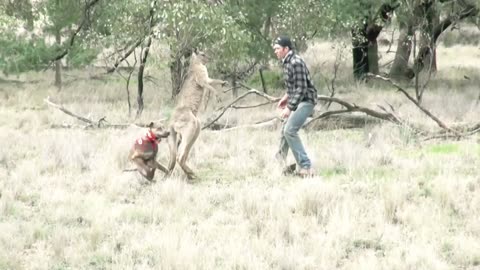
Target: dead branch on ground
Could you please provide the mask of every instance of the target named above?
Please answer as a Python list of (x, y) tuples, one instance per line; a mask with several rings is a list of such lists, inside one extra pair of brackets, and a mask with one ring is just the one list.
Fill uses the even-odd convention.
[[(370, 74), (368, 76), (389, 82), (394, 86), (412, 102), (424, 113), (443, 129), (438, 132), (428, 132), (414, 126), (396, 115), (393, 106), (387, 103), (390, 109), (388, 110), (383, 106), (377, 105), (382, 111), (376, 110), (351, 103), (342, 99), (328, 96), (318, 95), (318, 100), (330, 103), (336, 103), (344, 108), (332, 111), (326, 111), (310, 119), (305, 123), (305, 127), (307, 127), (317, 120), (327, 118), (336, 115), (357, 112), (361, 112), (368, 116), (393, 123), (399, 125), (407, 127), (417, 134), (428, 135), (427, 139), (444, 138), (459, 138), (469, 136), (474, 134), (480, 132), (480, 122), (471, 126), (457, 127), (453, 129), (449, 127), (442, 121), (432, 113), (417, 102), (413, 97), (409, 95), (407, 91), (387, 78), (378, 75)], [(249, 90), (226, 105), (216, 110), (220, 112), (208, 123), (202, 129), (208, 128), (218, 121), (228, 109), (243, 109), (252, 108), (277, 102), (281, 98), (273, 97), (243, 84), (239, 84)], [(253, 94), (258, 95), (268, 100), (264, 103), (255, 105), (243, 106), (236, 106), (235, 104), (247, 96)], [(214, 129), (230, 130), (244, 127), (248, 128), (263, 127), (264, 125), (257, 124), (246, 125), (235, 127), (224, 127), (223, 129), (217, 125)], [(274, 125), (275, 118), (264, 121), (269, 125)]]
[(367, 74), (367, 76), (374, 78), (375, 78), (388, 82), (392, 85), (397, 88), (398, 91), (402, 93), (413, 103), (424, 113), (441, 127), (441, 128), (454, 134), (457, 136), (462, 136), (459, 131), (454, 130), (449, 127), (442, 121), (428, 110), (422, 106), (419, 102), (409, 95), (407, 91), (397, 84), (389, 79), (378, 75), (372, 74)]
[[(106, 119), (106, 116), (103, 117), (96, 121), (87, 118), (72, 112), (63, 106), (52, 102), (48, 96), (44, 101), (49, 106), (59, 110), (66, 114), (75, 118), (88, 125), (79, 126), (66, 124), (60, 125), (54, 125), (51, 127), (62, 128), (73, 128), (77, 127), (86, 128), (112, 128), (123, 129), (131, 126), (144, 127), (148, 127), (149, 124), (134, 123), (116, 124), (109, 123)], [(163, 121), (164, 119), (157, 121)]]

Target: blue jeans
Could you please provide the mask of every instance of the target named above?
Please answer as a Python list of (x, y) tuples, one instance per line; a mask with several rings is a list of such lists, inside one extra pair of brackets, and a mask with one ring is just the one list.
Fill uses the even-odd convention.
[(291, 150), (297, 164), (302, 168), (307, 169), (311, 169), (311, 162), (305, 151), (304, 147), (300, 138), (298, 132), (308, 117), (312, 115), (314, 107), (314, 104), (307, 102), (301, 102), (295, 111), (291, 112), (290, 116), (284, 122), (281, 130), (281, 134), (280, 145), (279, 150), (276, 156), (284, 166), (286, 160), (289, 148)]

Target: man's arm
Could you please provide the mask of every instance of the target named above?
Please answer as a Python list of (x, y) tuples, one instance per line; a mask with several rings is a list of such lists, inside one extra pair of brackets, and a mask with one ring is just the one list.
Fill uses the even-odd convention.
[(283, 109), (286, 107), (288, 100), (288, 94), (285, 94), (280, 100), (277, 105), (278, 108)]

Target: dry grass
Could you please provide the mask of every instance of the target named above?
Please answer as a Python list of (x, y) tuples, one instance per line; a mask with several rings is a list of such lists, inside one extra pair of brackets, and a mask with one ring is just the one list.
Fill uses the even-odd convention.
[[(169, 180), (146, 186), (135, 173), (122, 173), (123, 169), (131, 166), (126, 159), (130, 145), (143, 130), (134, 127), (118, 130), (52, 129), (51, 124), (77, 124), (76, 120), (43, 104), (42, 99), (48, 96), (80, 114), (96, 119), (105, 116), (112, 122), (130, 122), (126, 112), (125, 90), (121, 80), (72, 82), (59, 94), (43, 77), (54, 78), (50, 75), (31, 73), (18, 78), (41, 81), (20, 86), (0, 85), (0, 253), (0, 269), (480, 269), (480, 151), (478, 135), (461, 141), (444, 142), (440, 141), (420, 142), (405, 129), (386, 124), (355, 130), (301, 132), (319, 176), (308, 179), (281, 176), (273, 157), (278, 141), (278, 130), (234, 130), (226, 132), (204, 131), (196, 144), (191, 162), (203, 180), (193, 184), (184, 183), (182, 174), (178, 172)], [(425, 96), (425, 105), (449, 123), (477, 121), (480, 110), (475, 101), (478, 91), (478, 66), (441, 69)], [(359, 104), (373, 106), (389, 101), (403, 117), (431, 129), (437, 127), (399, 94), (391, 90), (344, 83), (339, 94)], [(171, 106), (166, 88), (147, 84), (145, 96), (151, 98), (141, 122), (168, 117)], [(273, 107), (229, 113), (228, 118), (235, 123), (248, 123), (276, 115)], [(456, 83), (465, 73), (472, 77), (470, 84)], [(167, 162), (166, 146), (162, 145), (159, 161)], [(443, 85), (440, 80), (450, 81), (454, 88)], [(327, 69), (324, 77), (332, 75)]]

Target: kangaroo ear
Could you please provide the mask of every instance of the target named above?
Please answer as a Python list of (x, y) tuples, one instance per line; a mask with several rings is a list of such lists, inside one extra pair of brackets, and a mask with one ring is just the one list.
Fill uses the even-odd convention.
[(193, 56), (197, 56), (199, 53), (200, 52), (198, 48), (196, 47), (192, 49), (191, 54)]
[(149, 128), (153, 128), (154, 126), (154, 122), (150, 122), (150, 124), (148, 126)]

